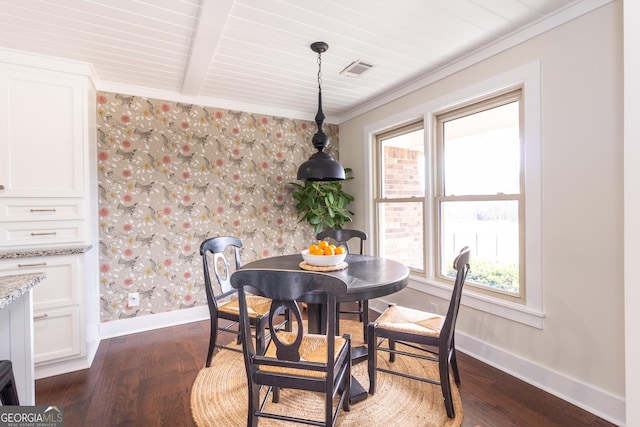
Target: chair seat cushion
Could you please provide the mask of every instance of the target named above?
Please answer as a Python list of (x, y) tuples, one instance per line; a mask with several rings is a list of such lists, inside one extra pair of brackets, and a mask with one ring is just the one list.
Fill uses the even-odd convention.
[(418, 310), (396, 306), (391, 306), (376, 320), (377, 328), (420, 335), (438, 337), (445, 319), (444, 316)]
[[(327, 360), (327, 335), (305, 334), (302, 340), (299, 351), (301, 361), (315, 362), (326, 364)], [(325, 376), (324, 372), (315, 371), (311, 371), (303, 369), (285, 368), (263, 365), (260, 369), (266, 372), (280, 373), (290, 375), (320, 378)], [(281, 331), (277, 333), (279, 338), (283, 343), (291, 343), (295, 341), (296, 335), (291, 332)], [(335, 346), (334, 357), (336, 360), (346, 342), (343, 337), (335, 336)], [(276, 346), (271, 342), (265, 353), (265, 357), (276, 358)]]
[[(271, 299), (253, 295), (246, 295), (248, 315), (253, 318), (262, 316), (270, 312)], [(228, 301), (223, 304), (218, 306), (218, 311), (239, 315), (239, 300), (236, 298)]]

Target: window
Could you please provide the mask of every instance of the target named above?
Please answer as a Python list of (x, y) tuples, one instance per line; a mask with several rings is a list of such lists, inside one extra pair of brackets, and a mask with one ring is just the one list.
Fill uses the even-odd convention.
[(437, 274), (438, 278), (455, 278), (452, 262), (462, 246), (469, 246), (472, 250), (474, 267), (467, 280), (467, 285), (476, 286), (479, 292), (498, 291), (501, 297), (519, 300), (524, 296), (524, 276), (519, 273), (524, 264), (521, 255), (524, 242), (524, 220), (523, 216), (524, 190), (522, 177), (521, 120), (521, 90), (511, 92), (437, 114), (435, 120), (436, 171), (435, 178), (435, 223)]
[(422, 121), (384, 133), (377, 137), (377, 156), (379, 167), (379, 177), (376, 193), (375, 204), (377, 230), (376, 230), (378, 253), (382, 256), (396, 260), (419, 272), (425, 271), (424, 225), (424, 197), (425, 193), (424, 152), (424, 135)]
[(367, 172), (373, 179), (364, 186), (372, 204), (366, 219), (376, 254), (404, 262), (411, 270), (409, 288), (445, 299), (450, 298), (453, 273), (450, 266), (454, 255), (464, 245), (472, 247), (471, 268), (461, 304), (538, 328), (543, 327), (542, 265), (540, 63), (532, 62), (386, 117), (363, 128), (367, 148), (364, 161), (372, 167)]

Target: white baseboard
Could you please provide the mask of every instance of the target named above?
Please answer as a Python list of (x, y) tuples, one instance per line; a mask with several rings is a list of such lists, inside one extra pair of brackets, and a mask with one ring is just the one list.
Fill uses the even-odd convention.
[(105, 339), (167, 327), (198, 321), (209, 319), (209, 315), (208, 306), (204, 305), (191, 308), (178, 310), (162, 313), (106, 322), (100, 323), (100, 338)]
[(35, 380), (46, 378), (59, 375), (90, 368), (89, 360), (85, 357), (79, 357), (73, 359), (37, 365), (34, 369), (34, 376)]
[[(456, 332), (456, 349), (532, 385), (558, 397), (618, 426), (625, 426), (625, 417), (626, 404), (624, 399), (547, 368), (461, 333)], [(384, 311), (389, 304), (380, 300), (371, 300), (369, 304), (370, 309), (380, 312)]]
[(625, 400), (575, 379), (549, 369), (498, 348), (486, 344), (472, 337), (456, 332), (456, 348), (472, 357), (496, 368), (596, 415), (601, 418), (619, 426), (625, 426)]

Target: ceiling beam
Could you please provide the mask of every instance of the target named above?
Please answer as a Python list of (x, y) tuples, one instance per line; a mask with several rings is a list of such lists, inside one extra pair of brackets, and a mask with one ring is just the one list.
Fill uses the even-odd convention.
[(188, 96), (197, 96), (199, 92), (216, 49), (226, 22), (234, 2), (233, 0), (202, 0), (200, 7), (199, 22), (193, 38), (193, 42), (189, 60), (185, 70), (182, 87), (182, 94)]

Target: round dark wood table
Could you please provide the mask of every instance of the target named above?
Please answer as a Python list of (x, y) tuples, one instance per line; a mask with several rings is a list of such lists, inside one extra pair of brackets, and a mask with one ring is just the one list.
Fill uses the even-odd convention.
[[(364, 255), (348, 254), (345, 261), (349, 264), (345, 269), (324, 273), (339, 277), (348, 284), (348, 293), (340, 298), (338, 302), (349, 302), (376, 298), (395, 293), (406, 287), (409, 279), (409, 270), (405, 265), (393, 260)], [(323, 333), (323, 327), (326, 323), (326, 302), (320, 294), (309, 293), (299, 300), (307, 303), (308, 309), (308, 329), (310, 333)], [(241, 268), (262, 269), (272, 269), (303, 270), (298, 266), (303, 260), (301, 254), (265, 258), (246, 264)], [(366, 398), (367, 393), (356, 380), (352, 378), (351, 391), (351, 403), (355, 403)], [(357, 347), (352, 349), (352, 357), (355, 363), (366, 359), (367, 351), (366, 347)]]
[[(345, 302), (371, 299), (395, 293), (408, 285), (409, 271), (405, 265), (393, 260), (364, 255), (348, 254), (346, 260), (348, 267), (339, 271), (322, 272), (342, 278), (348, 285), (348, 294), (339, 300)], [(299, 265), (303, 260), (301, 254), (293, 255), (278, 256), (261, 259), (244, 265), (242, 268), (302, 270)], [(313, 303), (324, 303), (319, 297), (310, 294), (304, 298), (304, 302)]]

